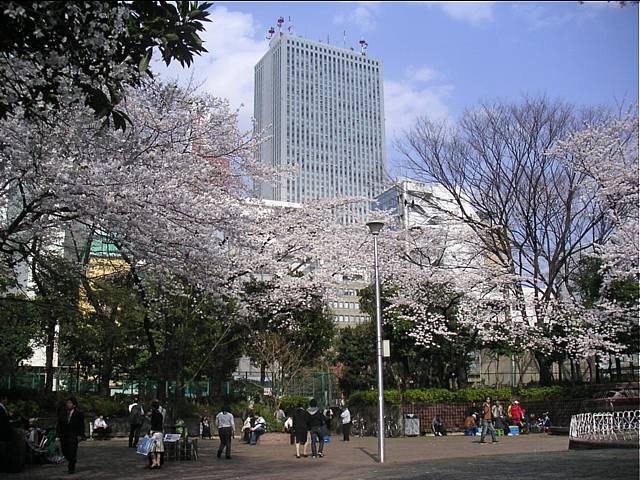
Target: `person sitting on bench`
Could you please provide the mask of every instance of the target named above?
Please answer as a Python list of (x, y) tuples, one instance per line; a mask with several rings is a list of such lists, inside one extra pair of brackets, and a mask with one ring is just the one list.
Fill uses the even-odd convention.
[(266, 432), (266, 422), (264, 418), (260, 415), (256, 415), (255, 422), (254, 426), (251, 429), (250, 445), (255, 445), (259, 437)]
[(94, 424), (93, 432), (96, 439), (101, 440), (107, 439), (111, 430), (104, 419), (104, 415), (100, 415), (99, 417), (95, 419)]

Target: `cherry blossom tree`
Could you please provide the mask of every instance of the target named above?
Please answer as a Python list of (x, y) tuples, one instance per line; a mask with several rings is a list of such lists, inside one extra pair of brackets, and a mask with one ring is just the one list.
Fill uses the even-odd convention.
[(336, 211), (349, 202), (341, 200), (306, 206), (276, 207), (248, 199), (250, 181), (272, 173), (253, 161), (253, 151), (259, 139), (238, 132), (235, 114), (225, 101), (153, 82), (128, 93), (123, 106), (134, 124), (124, 132), (102, 128), (90, 111), (82, 107), (70, 107), (45, 123), (13, 116), (0, 125), (4, 135), (2, 188), (0, 198), (8, 219), (0, 225), (0, 250), (5, 266), (23, 262), (35, 263), (40, 259), (34, 246), (56, 245), (81, 273), (89, 264), (91, 244), (96, 237), (117, 247), (119, 260), (125, 262), (145, 308), (144, 329), (152, 357), (160, 358), (153, 332), (157, 315), (154, 296), (159, 284), (169, 294), (180, 295), (183, 282), (215, 295), (239, 297), (253, 274), (268, 278), (274, 286), (271, 302), (304, 307), (309, 287), (317, 287), (345, 266), (343, 251), (351, 250), (348, 232), (333, 220)]
[[(530, 330), (526, 336), (539, 364), (542, 384), (551, 382), (549, 347), (559, 352), (565, 343), (557, 341), (550, 345), (549, 311), (561, 311), (550, 307), (558, 301), (570, 301), (569, 283), (581, 255), (586, 255), (598, 245), (605, 245), (616, 230), (616, 222), (601, 200), (601, 194), (592, 181), (593, 175), (572, 163), (579, 136), (570, 144), (563, 144), (572, 134), (601, 119), (603, 114), (592, 111), (579, 112), (569, 105), (543, 98), (526, 98), (520, 103), (487, 102), (465, 113), (457, 125), (439, 124), (422, 118), (397, 146), (419, 179), (438, 183), (454, 198), (458, 208), (457, 212), (446, 212), (473, 230), (478, 248), (493, 271), (494, 283), (501, 285), (503, 299)], [(622, 168), (609, 143), (610, 150), (600, 149), (600, 160), (604, 156)], [(601, 337), (593, 335), (591, 345)], [(602, 348), (608, 343), (603, 339)]]

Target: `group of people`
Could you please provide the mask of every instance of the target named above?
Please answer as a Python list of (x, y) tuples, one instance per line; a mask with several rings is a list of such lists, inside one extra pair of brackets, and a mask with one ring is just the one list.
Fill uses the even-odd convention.
[(242, 416), (243, 424), (242, 429), (244, 442), (251, 445), (256, 445), (260, 436), (267, 432), (267, 423), (263, 416), (253, 412), (253, 405), (250, 405), (247, 410), (246, 409)]
[(511, 401), (506, 412), (501, 402), (499, 401), (492, 402), (490, 397), (487, 397), (480, 408), (474, 403), (470, 408), (464, 422), (464, 435), (475, 436), (481, 428), (481, 439), (480, 443), (485, 443), (485, 437), (488, 432), (492, 436), (492, 441), (497, 442), (496, 437), (496, 430), (502, 430), (505, 434), (509, 434), (510, 425), (522, 427), (525, 416), (525, 411), (521, 406), (518, 400)]
[(149, 448), (147, 454), (150, 469), (157, 469), (161, 468), (164, 451), (164, 426), (166, 414), (166, 410), (157, 399), (152, 401), (149, 411), (145, 412), (144, 408), (139, 402), (137, 396), (128, 407), (130, 428), (129, 439), (129, 448), (138, 448), (139, 439), (146, 418), (148, 417), (150, 423), (150, 427), (146, 432), (144, 439)]

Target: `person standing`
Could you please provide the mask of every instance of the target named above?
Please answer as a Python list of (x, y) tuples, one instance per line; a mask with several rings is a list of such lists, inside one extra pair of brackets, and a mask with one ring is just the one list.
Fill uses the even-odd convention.
[(519, 401), (515, 400), (511, 408), (511, 417), (514, 425), (522, 426), (522, 420), (524, 413), (524, 411), (520, 405)]
[(329, 434), (330, 436), (332, 420), (333, 422), (334, 413), (331, 407), (327, 407), (324, 411), (323, 413), (325, 417), (326, 432), (328, 436)]
[(343, 441), (350, 441), (349, 436), (350, 436), (351, 422), (351, 415), (347, 405), (341, 413), (340, 417), (341, 417), (343, 437)]
[(492, 413), (494, 424), (494, 429), (505, 431), (507, 424), (503, 407), (500, 402), (501, 401), (496, 401), (492, 408)]
[(68, 462), (68, 473), (73, 474), (76, 466), (78, 445), (79, 439), (85, 436), (84, 416), (77, 408), (77, 400), (73, 397), (69, 397), (65, 402), (65, 409), (60, 413), (56, 428), (56, 441), (60, 443), (62, 453)]
[(142, 407), (138, 402), (138, 397), (135, 397), (132, 404), (129, 405), (129, 422), (130, 426), (129, 441), (129, 448), (136, 448), (139, 440), (140, 434), (141, 429), (144, 422), (144, 411)]
[(211, 439), (211, 428), (208, 416), (203, 416), (200, 423), (200, 431), (201, 437), (202, 439), (206, 438)]
[(489, 431), (491, 435), (493, 443), (497, 443), (496, 435), (492, 420), (492, 406), (490, 397), (487, 397), (482, 407), (483, 412), (482, 421), (482, 429), (480, 443), (484, 444), (487, 431)]
[(150, 453), (152, 462), (150, 469), (157, 469), (161, 468), (161, 458), (164, 453), (163, 432), (163, 426), (164, 418), (161, 412), (159, 401), (153, 400), (151, 408), (151, 416), (150, 414), (151, 427), (150, 431), (153, 442)]
[(293, 445), (295, 444), (295, 432), (293, 428), (293, 418), (292, 416), (288, 416), (284, 423), (283, 427), (283, 431), (284, 433), (288, 433), (290, 436), (290, 444)]
[(311, 443), (312, 457), (315, 458), (317, 457), (322, 458), (324, 455), (323, 451), (324, 447), (324, 440), (325, 418), (322, 412), (317, 406), (317, 402), (315, 399), (311, 399), (309, 408), (307, 410), (309, 416), (308, 421), (309, 430), (311, 435)]
[(293, 428), (295, 433), (296, 451), (296, 458), (300, 459), (300, 445), (303, 445), (303, 455), (306, 459), (308, 450), (307, 438), (308, 434), (308, 414), (301, 404), (298, 404), (293, 416)]
[(220, 441), (220, 445), (217, 452), (217, 458), (221, 458), (223, 450), (225, 450), (225, 459), (231, 459), (231, 442), (235, 432), (235, 428), (234, 417), (227, 406), (223, 406), (222, 410), (217, 415), (215, 421), (218, 430)]

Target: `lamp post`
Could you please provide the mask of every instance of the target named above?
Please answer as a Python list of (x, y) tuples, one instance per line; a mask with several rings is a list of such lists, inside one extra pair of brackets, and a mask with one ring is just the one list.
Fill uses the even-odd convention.
[(381, 300), (378, 261), (378, 251), (377, 238), (385, 223), (374, 221), (366, 224), (374, 240), (374, 259), (375, 281), (376, 307), (376, 323), (377, 345), (377, 366), (378, 388), (378, 444), (379, 462), (383, 464), (385, 459), (384, 436), (384, 400), (383, 377), (383, 354), (382, 331), (381, 306)]

